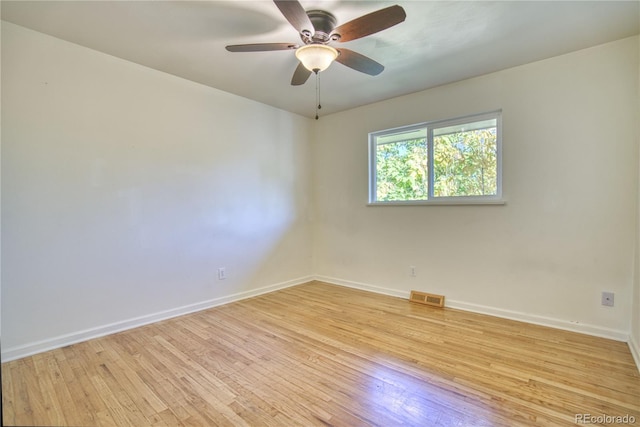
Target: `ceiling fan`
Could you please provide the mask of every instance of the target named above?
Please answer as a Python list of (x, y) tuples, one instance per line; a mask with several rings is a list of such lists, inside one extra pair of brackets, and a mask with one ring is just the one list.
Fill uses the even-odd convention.
[(404, 21), (407, 15), (401, 6), (395, 5), (362, 16), (339, 26), (334, 15), (322, 10), (312, 10), (306, 11), (297, 0), (274, 0), (275, 4), (290, 24), (299, 32), (302, 44), (288, 43), (266, 43), (231, 45), (225, 47), (229, 52), (250, 52), (288, 50), (295, 50), (295, 55), (300, 61), (294, 73), (291, 81), (291, 85), (302, 85), (307, 81), (312, 72), (317, 73), (326, 69), (334, 60), (355, 70), (374, 76), (379, 74), (384, 70), (384, 66), (370, 58), (349, 49), (329, 47), (330, 42), (346, 42), (367, 36), (389, 28)]

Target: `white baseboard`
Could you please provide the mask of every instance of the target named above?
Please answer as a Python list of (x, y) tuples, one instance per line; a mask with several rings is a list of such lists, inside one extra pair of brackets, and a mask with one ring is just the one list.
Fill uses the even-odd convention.
[(640, 372), (640, 343), (636, 342), (632, 334), (629, 338), (628, 345), (637, 367), (639, 372)]
[(358, 282), (325, 276), (315, 276), (314, 280), (336, 285), (357, 289), (368, 291), (380, 294), (402, 298), (408, 298), (411, 292), (407, 291), (403, 291), (389, 288), (385, 288)]
[(452, 300), (448, 300), (445, 305), (448, 307), (503, 318), (564, 330), (625, 342), (629, 340), (629, 332), (623, 331), (587, 324), (569, 321), (548, 317), (491, 307)]
[[(616, 330), (598, 326), (574, 322), (542, 316), (507, 310), (499, 308), (446, 299), (445, 304), (446, 307), (504, 318), (544, 326), (606, 338), (624, 342), (629, 342), (629, 331)], [(363, 283), (324, 276), (315, 276), (316, 280), (347, 287), (349, 287), (402, 298), (408, 298), (411, 292), (380, 287)]]
[(168, 310), (121, 321), (60, 336), (19, 346), (11, 347), (2, 350), (1, 358), (3, 363), (32, 355), (115, 333), (198, 311), (249, 298), (312, 281), (314, 277), (308, 276), (255, 289), (175, 308)]

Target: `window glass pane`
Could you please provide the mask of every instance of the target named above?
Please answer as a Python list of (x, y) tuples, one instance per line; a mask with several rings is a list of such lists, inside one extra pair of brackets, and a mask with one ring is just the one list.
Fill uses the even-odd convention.
[(434, 179), (434, 197), (440, 197), (497, 195), (497, 120), (493, 119), (435, 129), (433, 133)]
[(427, 132), (426, 128), (420, 128), (408, 131), (404, 131), (396, 133), (387, 133), (380, 135), (376, 137), (376, 144), (379, 145), (418, 139), (425, 139), (427, 136)]
[(370, 164), (369, 203), (401, 202), (411, 204), (484, 203), (495, 203), (501, 197), (500, 156), (500, 111), (435, 122), (418, 124), (376, 132), (369, 133)]
[(376, 201), (383, 201), (428, 200), (428, 183), (429, 175), (426, 130), (417, 133), (413, 131), (400, 134), (380, 136), (376, 138)]
[(434, 129), (434, 136), (441, 136), (449, 134), (453, 134), (461, 132), (487, 129), (496, 127), (497, 119), (489, 119), (487, 120), (479, 121), (470, 123), (466, 123), (450, 126), (442, 127)]

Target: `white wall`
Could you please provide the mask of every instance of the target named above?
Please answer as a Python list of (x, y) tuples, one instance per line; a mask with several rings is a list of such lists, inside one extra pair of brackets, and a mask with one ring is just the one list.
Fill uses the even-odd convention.
[[(629, 345), (637, 365), (640, 371), (640, 195), (639, 193), (637, 210), (636, 225), (635, 265), (634, 276), (634, 294), (632, 306), (631, 333)], [(640, 146), (640, 66), (638, 69), (638, 78), (639, 82), (636, 94), (638, 103), (637, 130), (638, 145)], [(637, 179), (640, 179), (640, 171)], [(640, 43), (638, 47), (640, 52)], [(637, 160), (640, 162), (640, 158)]]
[[(311, 271), (309, 147), (311, 120), (153, 70), (4, 22), (2, 28), (2, 346), (4, 359), (188, 310), (295, 282), (308, 280)], [(224, 265), (229, 279), (218, 282), (215, 271)]]
[[(322, 118), (317, 124), (313, 152), (315, 208), (314, 243), (314, 271), (326, 280), (404, 296), (412, 288), (446, 295), (450, 305), (627, 340), (629, 336), (634, 259), (638, 157), (637, 124), (638, 38), (635, 37), (359, 108)], [(367, 206), (367, 132), (422, 122), (496, 110), (503, 110), (504, 206)], [(616, 303), (614, 308), (600, 306), (600, 293), (604, 290), (615, 292)], [(409, 265), (416, 266), (417, 278), (409, 276)]]

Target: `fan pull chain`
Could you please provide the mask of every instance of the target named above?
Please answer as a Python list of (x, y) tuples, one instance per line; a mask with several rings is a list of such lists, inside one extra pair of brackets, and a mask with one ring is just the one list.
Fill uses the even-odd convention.
[(319, 72), (315, 70), (316, 78), (316, 114), (315, 119), (318, 120), (319, 116), (318, 112), (322, 107), (321, 108), (320, 97), (320, 79)]

